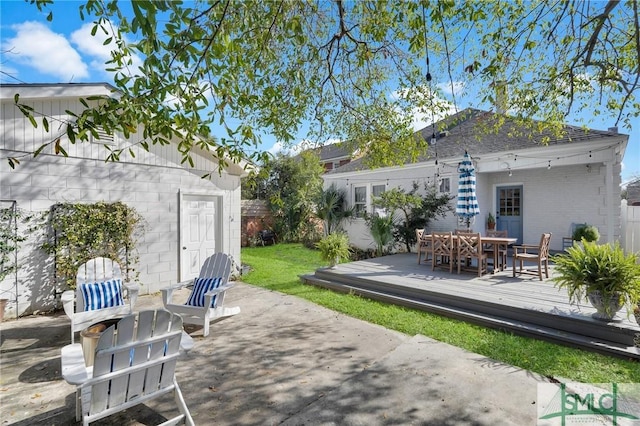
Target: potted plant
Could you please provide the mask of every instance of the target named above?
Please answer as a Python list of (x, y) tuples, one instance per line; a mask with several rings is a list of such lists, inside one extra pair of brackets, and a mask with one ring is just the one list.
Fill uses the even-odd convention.
[(322, 259), (329, 262), (331, 268), (336, 266), (341, 260), (350, 258), (350, 250), (348, 237), (345, 233), (337, 232), (328, 235), (319, 241), (316, 246), (320, 251)]
[(495, 228), (496, 222), (495, 218), (492, 213), (489, 213), (487, 219), (487, 229), (490, 230), (494, 230)]
[(611, 320), (620, 309), (626, 305), (630, 314), (640, 301), (640, 267), (637, 263), (637, 256), (633, 254), (625, 255), (618, 243), (614, 245), (608, 244), (600, 245), (594, 242), (583, 240), (583, 246), (575, 245), (567, 249), (564, 253), (556, 255), (552, 258), (555, 264), (555, 275), (553, 279), (556, 287), (566, 289), (571, 303), (586, 299), (598, 310), (592, 317), (603, 320)]

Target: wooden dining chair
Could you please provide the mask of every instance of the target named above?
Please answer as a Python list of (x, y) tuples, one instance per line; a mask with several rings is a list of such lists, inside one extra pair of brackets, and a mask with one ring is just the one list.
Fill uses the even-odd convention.
[(451, 232), (441, 233), (433, 232), (431, 236), (432, 270), (435, 270), (435, 267), (448, 267), (450, 273), (452, 273), (455, 254), (453, 240), (453, 235)]
[[(490, 259), (494, 269), (498, 268), (502, 271), (506, 268), (508, 253), (508, 248), (507, 244), (502, 244), (498, 245), (492, 244), (483, 244), (483, 252), (487, 253), (489, 261)], [(485, 232), (487, 237), (508, 237), (508, 230), (488, 230)], [(498, 250), (498, 254), (497, 258), (499, 263), (498, 265), (493, 265), (494, 254), (494, 250)]]
[[(416, 232), (417, 241), (416, 244), (418, 255), (418, 265), (421, 261), (428, 262), (433, 259), (430, 259), (431, 251), (431, 238), (424, 238), (424, 229), (417, 229)], [(424, 260), (422, 257), (424, 253)]]
[[(542, 266), (544, 263), (546, 278), (549, 278), (548, 260), (549, 258), (549, 249), (551, 233), (543, 233), (539, 245), (527, 245), (513, 246), (514, 251), (513, 258), (513, 277), (516, 277), (516, 262), (519, 262), (519, 274), (530, 274), (538, 276), (541, 282), (542, 280)], [(537, 270), (531, 270), (523, 269), (523, 262), (533, 262), (537, 263)]]
[(478, 276), (482, 276), (482, 274), (487, 272), (487, 255), (483, 250), (480, 233), (457, 233), (457, 264), (458, 274), (460, 274), (463, 263), (470, 265), (472, 260), (476, 258), (477, 264), (477, 272)]

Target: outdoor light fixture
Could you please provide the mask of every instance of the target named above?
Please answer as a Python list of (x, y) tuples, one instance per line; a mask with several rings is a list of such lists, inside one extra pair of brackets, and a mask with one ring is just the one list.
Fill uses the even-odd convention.
[(549, 159), (547, 169), (550, 170), (551, 168), (551, 164)]
[(512, 175), (512, 171), (510, 167), (508, 170), (508, 176), (511, 177)]
[(434, 146), (435, 145), (437, 141), (435, 133), (433, 133), (430, 141), (430, 145)]

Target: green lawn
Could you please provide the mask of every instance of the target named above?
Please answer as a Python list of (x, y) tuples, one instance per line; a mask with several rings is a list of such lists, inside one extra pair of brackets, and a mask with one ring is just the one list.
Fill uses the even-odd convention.
[(309, 250), (298, 244), (280, 244), (272, 246), (242, 249), (242, 261), (253, 269), (242, 277), (242, 282), (300, 297), (333, 310), (410, 335), (421, 334), (509, 364), (547, 376), (591, 383), (640, 383), (640, 363), (558, 345), (469, 324), (417, 310), (381, 303), (353, 295), (338, 293), (304, 284), (299, 280), (299, 275), (313, 272), (316, 268), (324, 266), (317, 251)]

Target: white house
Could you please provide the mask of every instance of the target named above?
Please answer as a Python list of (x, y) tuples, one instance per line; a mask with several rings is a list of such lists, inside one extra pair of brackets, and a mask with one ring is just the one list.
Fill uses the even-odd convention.
[[(398, 187), (410, 190), (414, 181), (436, 186), (439, 192), (456, 195), (458, 183), (458, 165), (466, 151), (470, 154), (475, 166), (477, 186), (476, 192), (481, 212), (470, 226), (474, 232), (484, 232), (487, 214), (491, 212), (497, 218), (497, 229), (507, 229), (510, 236), (517, 237), (519, 243), (538, 244), (542, 232), (552, 232), (551, 250), (562, 250), (562, 237), (569, 236), (573, 224), (584, 223), (595, 225), (599, 229), (602, 243), (616, 241), (620, 238), (620, 203), (621, 163), (629, 137), (612, 128), (607, 131), (590, 130), (566, 125), (562, 137), (556, 138), (548, 131), (528, 130), (508, 117), (498, 132), (488, 132), (496, 120), (505, 117), (474, 109), (466, 109), (418, 132), (430, 145), (427, 153), (414, 163), (401, 166), (371, 169), (366, 167), (362, 158), (323, 175), (325, 187), (335, 184), (346, 191), (353, 206), (372, 213), (372, 197), (389, 188)], [(345, 225), (351, 242), (361, 248), (373, 248), (373, 241), (364, 220), (358, 217)], [(462, 227), (453, 213), (430, 224), (429, 231), (446, 231)]]
[[(214, 252), (226, 252), (240, 265), (241, 179), (245, 174), (246, 164), (229, 164), (219, 175), (216, 160), (212, 155), (194, 148), (194, 167), (181, 163), (181, 157), (174, 144), (163, 146), (150, 145), (148, 152), (139, 146), (143, 133), (139, 131), (126, 140), (122, 135), (101, 135), (100, 139), (82, 143), (69, 144), (63, 127), (57, 126), (69, 118), (66, 109), (79, 114), (84, 108), (78, 99), (94, 95), (118, 95), (109, 84), (20, 84), (0, 86), (1, 113), (0, 174), (0, 198), (6, 208), (9, 202), (24, 212), (41, 212), (60, 202), (93, 203), (103, 201), (108, 203), (120, 201), (137, 210), (146, 222), (145, 232), (137, 247), (139, 261), (137, 266), (142, 292), (152, 293), (175, 282), (195, 276), (205, 257)], [(51, 283), (53, 269), (39, 248), (39, 242), (32, 237), (19, 250), (19, 278), (7, 277), (0, 285), (0, 298), (9, 298), (7, 316), (54, 307), (57, 303), (57, 290)], [(29, 105), (37, 112), (47, 114), (50, 131), (45, 130), (37, 113), (38, 127), (34, 128), (14, 104), (15, 93), (20, 93), (20, 102)], [(68, 156), (56, 155), (47, 149), (34, 158), (32, 154), (42, 144), (60, 137)], [(116, 148), (131, 147), (136, 156), (123, 156), (119, 162), (104, 162), (108, 154), (104, 143)], [(21, 162), (12, 169), (7, 161), (13, 157)]]

